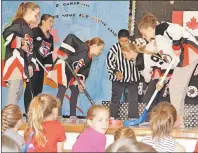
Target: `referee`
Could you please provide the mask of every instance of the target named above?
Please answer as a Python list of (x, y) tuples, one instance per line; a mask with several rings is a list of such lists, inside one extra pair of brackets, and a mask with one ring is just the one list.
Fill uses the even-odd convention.
[(124, 29), (123, 29), (118, 32), (118, 43), (114, 44), (111, 48), (107, 56), (107, 68), (109, 75), (109, 80), (112, 81), (112, 94), (110, 108), (111, 115), (112, 119), (118, 119), (118, 109), (121, 97), (124, 90), (126, 89), (127, 93), (126, 102), (128, 102), (128, 118), (138, 118), (138, 100), (137, 102), (138, 94), (138, 82), (140, 78), (140, 75), (133, 62), (133, 61), (126, 60), (123, 55), (121, 50), (121, 46), (129, 42), (129, 31)]

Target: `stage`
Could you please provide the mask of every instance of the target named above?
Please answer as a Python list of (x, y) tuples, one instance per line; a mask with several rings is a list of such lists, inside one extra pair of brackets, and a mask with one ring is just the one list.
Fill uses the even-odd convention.
[[(196, 128), (188, 129), (184, 128), (176, 129), (175, 128), (171, 134), (177, 141), (180, 144), (185, 147), (187, 153), (188, 152), (193, 152), (197, 141), (198, 139), (198, 128)], [(70, 151), (78, 135), (83, 131), (84, 125), (85, 124), (79, 123), (80, 124), (72, 123), (74, 124), (68, 123), (63, 123), (65, 131), (67, 138), (67, 140), (64, 145), (64, 150), (66, 151)], [(142, 137), (146, 135), (151, 134), (151, 131), (147, 124), (146, 126), (141, 126), (131, 127), (134, 131), (137, 137), (137, 140), (141, 141)], [(109, 129), (107, 131), (106, 135), (107, 139), (107, 143), (106, 147), (110, 145), (113, 141), (113, 135), (116, 130), (122, 126), (120, 125), (118, 126), (114, 125), (110, 125)], [(22, 135), (27, 126), (25, 123), (21, 128), (19, 132)]]

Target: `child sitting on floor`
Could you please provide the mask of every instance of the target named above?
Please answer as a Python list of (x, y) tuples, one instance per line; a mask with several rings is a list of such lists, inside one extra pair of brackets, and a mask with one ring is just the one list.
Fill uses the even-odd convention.
[(106, 142), (106, 138), (105, 133), (109, 126), (109, 122), (110, 114), (108, 110), (104, 106), (100, 105), (95, 105), (91, 107), (90, 107), (87, 113), (87, 120), (85, 124), (85, 130), (80, 134), (72, 148), (72, 152), (104, 152), (105, 150)]
[[(34, 147), (30, 150), (32, 151), (32, 149), (36, 152), (63, 152), (63, 146), (64, 142), (66, 139), (64, 128), (61, 124), (61, 123), (57, 121), (59, 106), (60, 108), (60, 103), (58, 99), (55, 97), (51, 95), (47, 94), (41, 94), (37, 96), (31, 101), (31, 102), (28, 113), (28, 127), (26, 130), (24, 136), (25, 134), (26, 145), (30, 144), (30, 145)], [(30, 140), (30, 143), (26, 142)]]
[(5, 106), (2, 111), (2, 128), (1, 130), (3, 135), (9, 136), (10, 137), (15, 141), (16, 141), (18, 145), (22, 148), (22, 146), (24, 142), (23, 136), (19, 135), (18, 132), (19, 128), (22, 126), (23, 122), (23, 115), (21, 110), (18, 105), (14, 104), (10, 104), (6, 106)]
[(161, 102), (152, 109), (151, 113), (150, 120), (152, 135), (143, 137), (142, 142), (146, 143), (146, 144), (150, 145), (159, 152), (185, 152), (185, 151), (184, 147), (177, 143), (178, 142), (171, 137), (171, 133), (173, 129), (175, 123), (177, 119), (177, 114), (176, 110), (174, 106), (168, 102)]

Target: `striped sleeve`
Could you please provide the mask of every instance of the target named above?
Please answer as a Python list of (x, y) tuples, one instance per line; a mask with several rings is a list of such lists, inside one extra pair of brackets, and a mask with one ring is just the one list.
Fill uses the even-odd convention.
[(73, 36), (75, 35), (70, 34), (68, 35), (67, 36), (61, 44), (59, 49), (64, 52), (68, 54), (73, 53), (75, 53), (75, 48), (74, 47), (75, 43), (74, 45), (74, 39), (77, 39)]
[(21, 47), (22, 40), (23, 38), (19, 36), (18, 35), (18, 34), (21, 28), (19, 24), (14, 24), (10, 26), (5, 29), (3, 33), (3, 37), (5, 41), (4, 46), (10, 46), (12, 48), (20, 49)]
[(117, 79), (115, 73), (116, 72), (118, 71), (122, 73), (123, 77), (123, 79), (119, 81), (122, 82), (130, 82), (135, 81), (135, 82), (139, 80), (140, 76), (138, 71), (133, 62), (125, 59), (122, 53), (121, 48), (119, 43), (117, 43), (113, 45), (109, 52), (107, 56), (107, 69), (110, 76), (109, 79), (112, 81), (116, 81)]
[(57, 52), (58, 57), (61, 58), (62, 57), (67, 58), (70, 54), (75, 53), (75, 50), (73, 46), (74, 46), (73, 37), (73, 36), (74, 35), (71, 34), (67, 35), (67, 36), (63, 41), (60, 46)]
[(115, 74), (117, 70), (116, 65), (116, 59), (115, 52), (111, 49), (113, 48), (111, 48), (107, 56), (107, 60), (106, 61), (107, 65), (107, 69), (110, 76), (110, 80), (115, 80), (116, 78)]
[(72, 54), (79, 52), (85, 52), (83, 51), (87, 52), (88, 50), (88, 46), (76, 36), (73, 34), (68, 34), (67, 36), (61, 44), (59, 50), (58, 49), (57, 54), (61, 56), (65, 56), (67, 57)]

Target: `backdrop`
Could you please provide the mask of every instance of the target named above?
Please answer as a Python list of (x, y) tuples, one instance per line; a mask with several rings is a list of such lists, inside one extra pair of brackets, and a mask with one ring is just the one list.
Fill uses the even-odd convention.
[[(76, 35), (84, 41), (93, 37), (97, 36), (101, 38), (105, 41), (105, 47), (103, 52), (101, 56), (97, 58), (93, 61), (89, 76), (86, 82), (86, 87), (90, 95), (97, 104), (101, 104), (103, 100), (104, 101), (109, 101), (111, 98), (111, 83), (108, 78), (108, 75), (106, 67), (106, 56), (110, 48), (113, 44), (117, 42), (117, 34), (119, 30), (124, 28), (128, 30), (129, 5), (129, 1), (75, 1), (76, 2), (68, 1), (39, 1), (35, 2), (40, 6), (41, 15), (45, 13), (51, 14), (55, 16), (55, 23), (53, 28), (51, 32), (54, 37), (55, 41), (55, 51), (58, 47), (67, 34), (72, 33)], [(2, 1), (2, 30), (11, 23), (12, 18), (16, 11), (19, 5), (23, 1)], [(80, 94), (78, 101), (78, 105), (81, 109), (85, 116), (87, 109), (91, 106), (89, 102), (84, 94)], [(45, 81), (45, 84), (43, 92), (48, 93), (55, 95), (57, 94), (57, 88), (50, 82)], [(69, 95), (65, 99), (63, 105), (63, 114), (68, 115), (69, 113), (69, 104), (68, 99), (70, 95), (70, 91), (68, 88), (67, 94)], [(2, 86), (2, 108), (5, 105), (7, 97), (7, 88)], [(19, 103), (20, 107), (24, 112), (24, 107), (23, 96)], [(2, 65), (5, 52), (5, 49), (2, 43)], [(81, 112), (77, 111), (77, 115), (83, 115)], [(56, 54), (53, 55), (55, 58)]]

